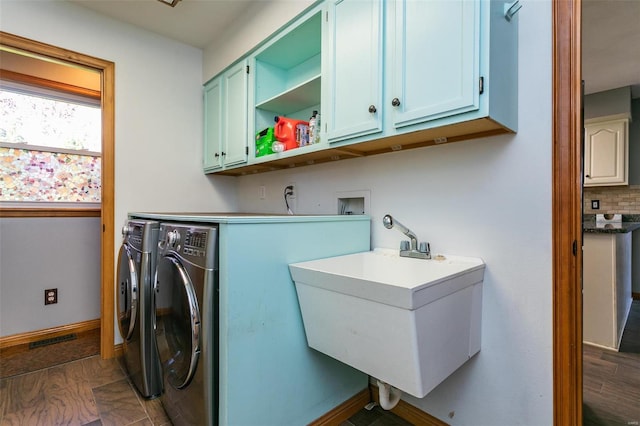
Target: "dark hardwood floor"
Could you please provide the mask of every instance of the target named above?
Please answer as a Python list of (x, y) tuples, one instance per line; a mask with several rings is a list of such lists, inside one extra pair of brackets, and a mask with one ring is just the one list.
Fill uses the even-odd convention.
[(75, 339), (62, 341), (56, 343), (30, 348), (29, 344), (19, 345), (4, 349), (0, 349), (0, 379), (32, 372), (43, 369), (99, 354), (100, 352), (100, 328), (88, 331), (74, 334)]
[[(162, 407), (160, 399), (146, 400), (140, 397), (126, 376), (125, 370), (118, 359), (102, 360), (99, 355), (99, 331), (78, 336), (74, 339), (30, 349), (27, 344), (0, 351), (0, 426), (57, 426), (62, 425), (85, 426), (122, 426), (126, 425), (147, 426), (170, 426), (171, 423)], [(363, 409), (347, 421), (340, 426), (412, 426), (392, 413), (376, 407), (369, 411)]]
[(159, 399), (145, 400), (139, 397), (126, 377), (122, 367), (116, 359), (102, 360), (98, 355), (56, 366), (0, 380), (0, 426), (47, 426), (70, 425), (112, 426), (129, 425), (147, 426), (152, 425), (172, 425), (163, 409)]
[[(101, 360), (99, 356), (86, 356), (99, 351), (99, 347), (80, 337), (76, 339), (30, 350), (14, 349), (0, 353), (0, 425), (115, 425), (170, 425), (159, 399), (148, 401), (139, 397), (128, 380), (120, 364), (115, 360)], [(640, 425), (640, 300), (634, 300), (619, 352), (584, 345), (584, 426)], [(376, 407), (370, 411), (363, 409), (347, 421), (340, 426), (406, 426), (411, 424), (390, 413)], [(81, 359), (69, 362), (70, 354)]]
[(346, 421), (340, 424), (340, 426), (414, 426), (413, 424), (408, 422), (389, 411), (384, 410), (378, 406), (376, 406), (370, 410), (363, 409), (361, 410)]
[(640, 300), (634, 300), (624, 332), (619, 352), (588, 345), (583, 345), (583, 425), (601, 425), (640, 425)]

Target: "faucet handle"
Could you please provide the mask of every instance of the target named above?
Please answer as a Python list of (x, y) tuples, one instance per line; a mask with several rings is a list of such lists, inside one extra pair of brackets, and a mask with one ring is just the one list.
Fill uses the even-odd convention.
[(400, 251), (406, 251), (410, 250), (410, 241), (408, 240), (402, 240), (400, 244)]
[(420, 242), (418, 251), (422, 253), (430, 253), (430, 244), (427, 242)]

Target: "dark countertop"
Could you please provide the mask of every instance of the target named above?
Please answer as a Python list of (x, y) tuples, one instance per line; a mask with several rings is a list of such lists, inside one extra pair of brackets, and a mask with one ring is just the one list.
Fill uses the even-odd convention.
[(584, 215), (583, 220), (583, 231), (586, 233), (602, 233), (607, 234), (628, 233), (640, 229), (640, 215), (622, 215), (622, 222), (615, 224), (596, 224), (595, 215)]

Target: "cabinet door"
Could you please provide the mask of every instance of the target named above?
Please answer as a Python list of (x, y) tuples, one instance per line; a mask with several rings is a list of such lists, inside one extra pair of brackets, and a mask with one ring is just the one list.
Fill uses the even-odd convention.
[(628, 152), (627, 131), (628, 121), (624, 119), (585, 125), (585, 148), (584, 153), (585, 157), (584, 174), (585, 172), (584, 186), (619, 185), (625, 185), (629, 182), (627, 178), (628, 160)]
[(329, 5), (328, 15), (327, 60), (323, 79), (328, 90), (327, 94), (324, 98), (330, 104), (325, 110), (323, 120), (326, 125), (328, 142), (333, 142), (381, 131), (382, 95), (382, 14), (383, 1), (378, 0), (332, 0)]
[(614, 347), (615, 287), (616, 265), (615, 234), (585, 234), (583, 252), (583, 308), (584, 312), (583, 319), (583, 341), (609, 347)]
[(222, 78), (218, 78), (206, 84), (204, 90), (204, 138), (203, 161), (203, 166), (205, 170), (209, 170), (222, 167), (222, 158), (221, 154), (223, 129), (222, 130), (223, 116), (222, 93)]
[(394, 38), (393, 49), (388, 60), (391, 61), (392, 79), (386, 107), (393, 108), (392, 117), (393, 125), (397, 128), (463, 112), (479, 109), (479, 49), (480, 27), (480, 0), (435, 0), (429, 1), (397, 0), (392, 5), (393, 19), (389, 36)]
[(247, 158), (248, 136), (247, 137), (248, 113), (248, 89), (247, 91), (248, 75), (246, 70), (247, 64), (247, 59), (240, 62), (226, 72), (223, 76), (225, 90), (223, 100), (225, 116), (223, 129), (224, 133), (224, 149), (222, 152), (224, 166), (246, 162)]

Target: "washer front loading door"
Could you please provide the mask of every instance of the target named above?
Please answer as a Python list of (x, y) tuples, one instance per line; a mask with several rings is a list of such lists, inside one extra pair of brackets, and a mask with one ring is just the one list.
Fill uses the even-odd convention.
[(138, 272), (136, 267), (136, 263), (133, 258), (132, 253), (128, 244), (123, 244), (120, 249), (118, 261), (118, 287), (117, 294), (118, 316), (118, 321), (120, 332), (124, 340), (130, 340), (134, 330), (138, 307)]
[(158, 292), (156, 300), (156, 313), (157, 323), (161, 325), (163, 332), (159, 337), (158, 343), (161, 361), (166, 379), (170, 385), (177, 389), (182, 389), (189, 385), (195, 373), (200, 355), (200, 335), (201, 319), (195, 291), (190, 279), (181, 263), (170, 254), (159, 259), (158, 264)]

